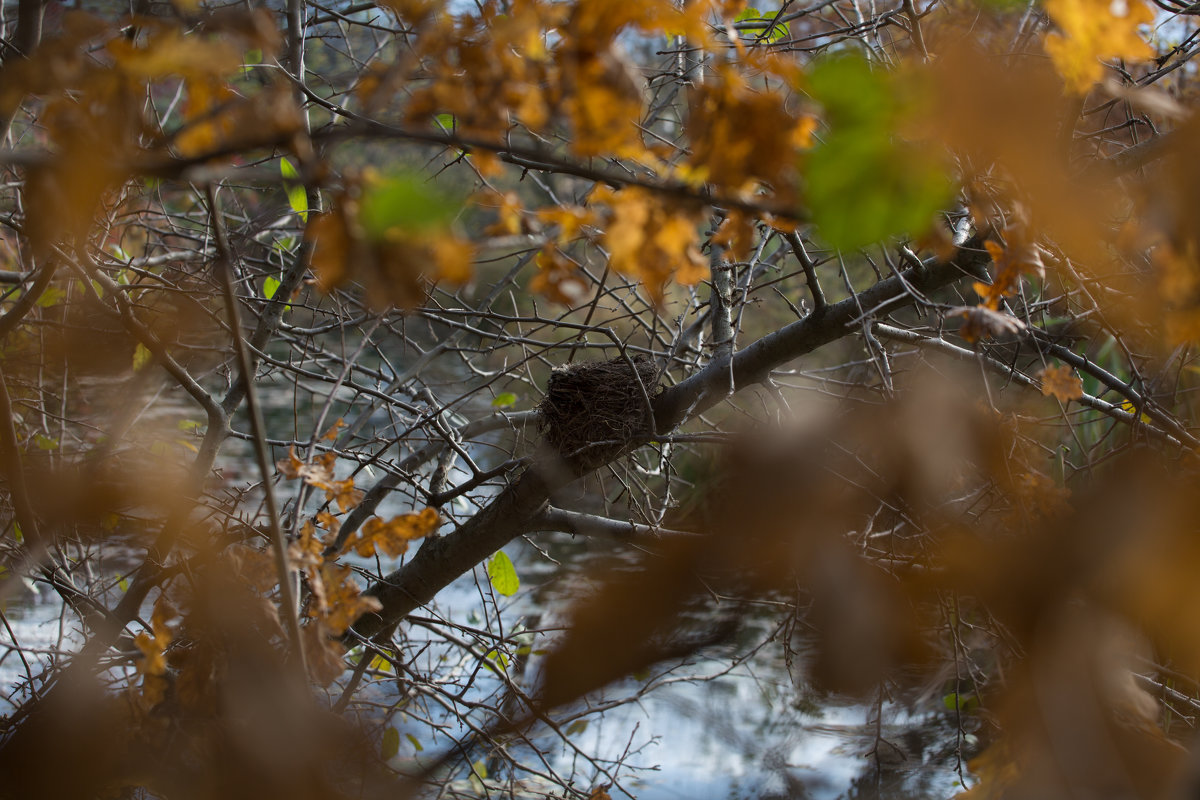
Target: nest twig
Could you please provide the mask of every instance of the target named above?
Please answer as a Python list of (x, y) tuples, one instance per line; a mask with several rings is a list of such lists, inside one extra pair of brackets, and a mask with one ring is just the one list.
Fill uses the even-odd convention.
[(652, 435), (653, 426), (646, 400), (655, 396), (657, 371), (653, 361), (641, 354), (631, 359), (636, 371), (630, 366), (630, 360), (620, 357), (609, 361), (571, 364), (556, 368), (551, 375), (545, 397), (539, 405), (539, 428), (545, 441), (568, 462), (578, 468), (606, 462), (618, 454), (630, 443)]

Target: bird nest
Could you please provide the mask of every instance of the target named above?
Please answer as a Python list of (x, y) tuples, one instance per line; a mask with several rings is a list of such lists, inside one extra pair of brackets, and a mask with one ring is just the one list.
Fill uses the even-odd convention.
[(603, 362), (571, 364), (554, 369), (549, 380), (545, 397), (539, 405), (539, 428), (545, 441), (570, 463), (580, 468), (604, 462), (619, 454), (629, 443), (654, 434), (647, 399), (655, 397), (657, 370), (651, 359), (638, 355), (630, 360), (619, 358)]

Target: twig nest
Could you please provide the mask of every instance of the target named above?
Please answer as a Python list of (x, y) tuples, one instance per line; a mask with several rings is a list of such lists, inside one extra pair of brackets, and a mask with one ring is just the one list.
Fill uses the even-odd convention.
[(572, 465), (581, 468), (608, 461), (633, 441), (652, 435), (654, 431), (646, 399), (655, 397), (657, 370), (653, 361), (641, 354), (629, 360), (620, 357), (609, 361), (571, 364), (554, 369), (549, 380), (545, 397), (539, 405), (539, 429), (545, 441)]

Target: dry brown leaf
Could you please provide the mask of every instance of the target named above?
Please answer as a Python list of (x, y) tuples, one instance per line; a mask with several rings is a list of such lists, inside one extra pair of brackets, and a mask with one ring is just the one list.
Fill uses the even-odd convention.
[(1043, 395), (1056, 397), (1060, 402), (1066, 403), (1072, 400), (1078, 400), (1083, 397), (1082, 379), (1075, 375), (1072, 369), (1064, 364), (1045, 366), (1037, 375), (1042, 384), (1042, 391)]

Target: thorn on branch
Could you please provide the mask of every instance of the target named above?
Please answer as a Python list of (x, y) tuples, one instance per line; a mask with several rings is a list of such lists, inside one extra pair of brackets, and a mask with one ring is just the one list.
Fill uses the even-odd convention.
[(816, 275), (816, 265), (807, 253), (800, 235), (794, 232), (785, 234), (786, 239), (791, 247), (805, 274), (807, 284), (813, 299), (813, 309), (812, 314), (815, 319), (823, 315), (828, 306), (822, 289)]

